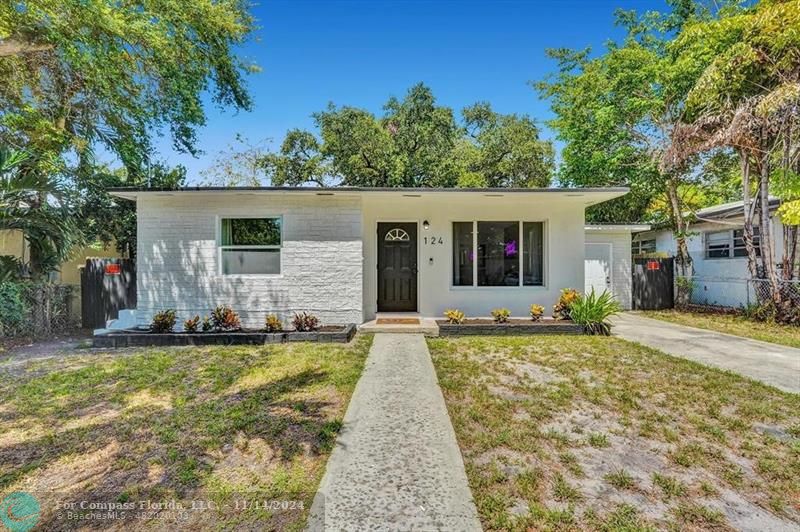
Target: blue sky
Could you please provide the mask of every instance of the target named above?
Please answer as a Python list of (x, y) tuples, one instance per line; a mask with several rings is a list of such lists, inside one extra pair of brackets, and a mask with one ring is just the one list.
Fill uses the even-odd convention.
[[(328, 102), (358, 106), (378, 113), (389, 95), (402, 96), (409, 86), (421, 81), (431, 86), (439, 102), (458, 110), (477, 101), (489, 101), (499, 112), (527, 114), (543, 123), (550, 115), (547, 102), (541, 101), (527, 82), (541, 79), (555, 67), (545, 56), (545, 48), (560, 47), (601, 49), (606, 39), (619, 37), (621, 33), (614, 25), (614, 9), (667, 9), (664, 0), (438, 0), (264, 0), (252, 9), (260, 27), (251, 41), (238, 52), (261, 67), (263, 72), (248, 76), (248, 84), (255, 102), (253, 112), (220, 111), (208, 102), (208, 125), (199, 131), (200, 147), (205, 153), (196, 158), (173, 152), (169, 138), (162, 138), (157, 144), (161, 157), (171, 164), (183, 164), (189, 171), (190, 181), (195, 182), (200, 171), (209, 166), (216, 152), (233, 142), (238, 132), (254, 143), (270, 139), (278, 145), (288, 128), (313, 128), (311, 113), (324, 108)], [(551, 138), (552, 132), (545, 130), (544, 137)]]

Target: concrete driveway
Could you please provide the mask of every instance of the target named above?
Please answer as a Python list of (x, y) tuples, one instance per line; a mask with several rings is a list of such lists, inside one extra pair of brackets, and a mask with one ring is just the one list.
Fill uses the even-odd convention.
[(678, 356), (719, 368), (732, 371), (792, 393), (800, 393), (800, 349), (753, 340), (717, 332), (674, 324), (649, 318), (633, 313), (624, 313), (613, 318), (613, 335), (654, 348), (674, 356)]

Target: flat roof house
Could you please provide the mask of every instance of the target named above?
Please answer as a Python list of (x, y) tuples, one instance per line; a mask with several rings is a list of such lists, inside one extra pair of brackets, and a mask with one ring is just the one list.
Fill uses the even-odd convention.
[[(446, 308), (458, 308), (473, 316), (487, 316), (492, 308), (507, 307), (513, 315), (526, 316), (532, 303), (551, 308), (563, 287), (584, 288), (585, 233), (585, 207), (624, 195), (628, 189), (482, 189), (332, 188), (195, 188), (166, 190), (115, 189), (114, 195), (137, 202), (138, 230), (137, 267), (138, 323), (148, 323), (157, 310), (175, 308), (180, 318), (207, 313), (218, 304), (230, 304), (240, 315), (244, 326), (261, 327), (266, 314), (273, 312), (288, 320), (295, 311), (312, 311), (325, 323), (361, 323), (375, 318), (378, 312), (415, 312), (425, 316), (440, 316)], [(629, 306), (629, 295), (622, 295), (623, 305)], [(629, 271), (630, 251), (624, 259)]]
[[(691, 298), (692, 303), (735, 307), (744, 306), (756, 300), (750, 280), (747, 255), (743, 238), (744, 216), (743, 200), (700, 209), (696, 212), (687, 241), (688, 250), (692, 258), (694, 271)], [(672, 231), (666, 228), (656, 228), (652, 230), (637, 233), (633, 242), (633, 255), (645, 255), (652, 253), (662, 253), (668, 256), (675, 256), (677, 243)], [(781, 258), (784, 246), (784, 229), (777, 212), (780, 202), (778, 198), (770, 198), (769, 204), (771, 221), (772, 238), (775, 248), (775, 257)], [(759, 248), (761, 227), (754, 225), (754, 242)]]

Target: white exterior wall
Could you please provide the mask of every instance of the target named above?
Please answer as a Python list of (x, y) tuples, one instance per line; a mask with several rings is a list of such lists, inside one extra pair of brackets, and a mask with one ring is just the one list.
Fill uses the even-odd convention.
[(632, 304), (632, 274), (631, 231), (586, 230), (586, 243), (610, 243), (612, 247), (611, 284), (611, 291), (624, 309), (629, 310)]
[[(365, 320), (373, 319), (377, 311), (377, 237), (376, 230), (378, 222), (418, 222), (418, 312), (424, 316), (441, 317), (446, 308), (458, 308), (470, 316), (489, 316), (491, 309), (501, 307), (510, 309), (513, 316), (528, 317), (530, 304), (541, 304), (550, 312), (562, 288), (571, 287), (582, 290), (584, 283), (584, 204), (582, 198), (546, 197), (533, 198), (508, 194), (501, 197), (487, 197), (482, 194), (470, 194), (441, 196), (435, 195), (418, 197), (372, 196), (363, 198), (364, 277), (363, 282)], [(544, 286), (504, 287), (472, 287), (452, 286), (452, 221), (544, 221)], [(424, 245), (425, 236), (442, 238), (442, 244)], [(423, 223), (426, 219), (431, 226), (425, 231)]]
[[(290, 194), (253, 194), (221, 195), (210, 192), (159, 196), (147, 195), (139, 197), (137, 204), (138, 226), (137, 262), (138, 322), (147, 325), (156, 311), (171, 308), (177, 310), (180, 326), (183, 320), (196, 314), (205, 315), (218, 304), (230, 304), (239, 314), (245, 327), (262, 327), (266, 313), (275, 312), (287, 321), (294, 311), (309, 311), (317, 315), (323, 324), (362, 323), (362, 236), (360, 197), (340, 195), (334, 197)], [(220, 217), (237, 216), (281, 216), (283, 227), (280, 275), (222, 275), (219, 268), (218, 240)]]
[[(747, 281), (750, 277), (746, 257), (724, 258), (705, 258), (705, 233), (712, 232), (739, 229), (743, 226), (742, 217), (723, 224), (705, 222), (693, 224), (690, 229), (693, 234), (687, 241), (688, 250), (693, 260), (695, 283), (692, 295), (692, 303), (737, 307), (746, 305), (748, 301), (748, 290), (753, 291), (748, 286)], [(674, 256), (676, 251), (676, 242), (671, 231), (663, 230), (639, 234), (639, 239), (644, 240), (656, 238), (657, 251)], [(772, 230), (776, 262), (781, 260), (783, 249), (783, 228), (777, 217), (773, 215)]]

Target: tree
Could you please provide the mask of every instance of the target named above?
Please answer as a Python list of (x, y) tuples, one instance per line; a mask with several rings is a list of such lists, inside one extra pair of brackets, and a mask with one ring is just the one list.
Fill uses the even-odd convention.
[[(41, 279), (51, 271), (56, 271), (68, 256), (73, 246), (83, 241), (83, 235), (74, 220), (70, 204), (64, 201), (64, 192), (59, 183), (49, 177), (26, 170), (31, 158), (29, 153), (0, 148), (0, 230), (20, 231), (29, 246), (30, 260), (25, 267), (33, 279)], [(23, 266), (19, 262), (5, 258), (2, 262), (2, 277), (10, 277), (9, 270)]]
[(77, 183), (80, 191), (77, 202), (80, 206), (75, 215), (82, 225), (84, 234), (92, 242), (101, 241), (105, 246), (114, 243), (117, 249), (123, 256), (133, 258), (136, 254), (137, 233), (136, 206), (134, 202), (113, 197), (108, 193), (108, 189), (119, 187), (150, 188), (157, 189), (176, 189), (185, 185), (186, 171), (181, 165), (170, 169), (164, 163), (155, 164), (145, 173), (133, 173), (121, 167), (115, 170), (103, 169), (89, 176), (81, 177)]
[(403, 99), (391, 98), (385, 103), (383, 116), (379, 117), (365, 110), (350, 106), (338, 107), (332, 104), (325, 110), (314, 115), (320, 138), (308, 131), (294, 130), (288, 132), (277, 153), (268, 154), (261, 160), (266, 174), (274, 185), (301, 185), (309, 183), (324, 186), (337, 185), (370, 187), (545, 186), (549, 183), (553, 167), (553, 151), (550, 143), (539, 139), (539, 130), (530, 117), (495, 113), (487, 104), (478, 104), (463, 111), (463, 126), (457, 122), (452, 109), (437, 104), (430, 87), (418, 84), (411, 87)]
[(206, 185), (232, 187), (251, 186), (256, 187), (262, 185), (264, 158), (267, 154), (264, 140), (254, 144), (238, 133), (235, 138), (235, 144), (231, 144), (224, 150), (218, 152), (210, 166), (200, 173)]
[[(777, 305), (783, 304), (773, 240), (769, 196), (776, 173), (784, 179), (785, 190), (790, 190), (791, 175), (799, 170), (800, 147), (798, 128), (800, 101), (800, 31), (800, 6), (797, 2), (778, 0), (763, 0), (754, 6), (732, 11), (718, 20), (697, 21), (689, 26), (672, 47), (681, 67), (698, 73), (687, 97), (684, 123), (673, 132), (673, 149), (666, 154), (665, 166), (680, 164), (692, 154), (723, 147), (735, 150), (740, 156), (742, 175), (742, 191), (745, 207), (744, 238), (751, 277), (766, 277), (770, 290), (770, 300)], [(792, 279), (797, 262), (797, 229), (788, 231), (783, 260), (783, 276)], [(760, 253), (756, 249), (753, 238), (755, 223), (760, 226)], [(793, 208), (782, 207), (784, 214)]]
[[(640, 16), (633, 12), (618, 11), (618, 23), (626, 27), (627, 35), (621, 44), (611, 43), (603, 55), (592, 59), (589, 51), (551, 50), (549, 54), (559, 62), (558, 74), (536, 85), (540, 93), (550, 100), (556, 117), (550, 124), (567, 144), (562, 153), (561, 182), (574, 185), (626, 185), (632, 188), (631, 196), (593, 212), (594, 218), (610, 221), (619, 215), (667, 218), (677, 241), (676, 262), (680, 276), (692, 275), (692, 260), (686, 242), (689, 231), (689, 220), (685, 217), (684, 192), (704, 187), (702, 174), (691, 171), (699, 160), (686, 157), (680, 164), (664, 167), (660, 164), (671, 143), (672, 131), (681, 120), (687, 93), (694, 81), (679, 65), (676, 56), (669, 50), (669, 44), (691, 21), (709, 19), (713, 14), (700, 3), (688, 0), (674, 0), (670, 14), (650, 12)], [(651, 212), (657, 206), (665, 206), (664, 214)]]
[(262, 167), (271, 178), (271, 183), (276, 186), (298, 186), (310, 183), (320, 186), (329, 186), (334, 184), (327, 180), (330, 173), (329, 164), (321, 153), (320, 143), (312, 133), (293, 128), (287, 134), (281, 145), (279, 153), (271, 153), (264, 156), (261, 160)]
[(218, 105), (249, 110), (251, 102), (241, 76), (249, 67), (233, 56), (232, 47), (242, 42), (252, 30), (253, 21), (243, 0), (175, 0), (123, 3), (106, 0), (83, 2), (54, 2), (50, 0), (28, 0), (22, 4), (13, 1), (0, 4), (0, 122), (0, 140), (11, 146), (22, 146), (37, 156), (26, 163), (42, 174), (65, 174), (75, 161), (86, 170), (85, 160), (100, 145), (118, 157), (127, 169), (142, 170), (149, 156), (153, 131), (168, 128), (177, 149), (195, 154), (196, 128), (206, 121), (200, 96), (208, 89)]
[(513, 114), (502, 115), (493, 111), (488, 103), (482, 102), (466, 108), (462, 112), (466, 130), (470, 139), (475, 144), (475, 152), (466, 164), (467, 172), (481, 176), (488, 187), (546, 187), (550, 184), (554, 163), (554, 151), (551, 143), (539, 140), (539, 129), (530, 117)]

